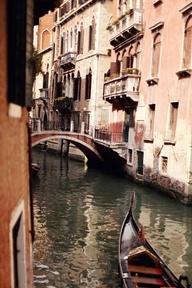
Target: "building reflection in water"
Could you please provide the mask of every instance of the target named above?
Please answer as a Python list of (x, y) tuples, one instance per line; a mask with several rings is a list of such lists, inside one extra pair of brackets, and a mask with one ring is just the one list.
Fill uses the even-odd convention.
[[(35, 287), (42, 287), (40, 281), (47, 281), (49, 285), (59, 288), (67, 287), (79, 288), (100, 287), (104, 288), (113, 287), (118, 287), (117, 264), (118, 239), (121, 225), (129, 206), (129, 201), (132, 190), (136, 191), (136, 200), (134, 212), (135, 218), (144, 225), (146, 235), (153, 246), (174, 271), (178, 275), (182, 273), (190, 275), (189, 271), (192, 266), (192, 253), (190, 248), (192, 243), (192, 229), (191, 208), (182, 206), (174, 201), (155, 192), (131, 183), (126, 179), (116, 178), (101, 171), (91, 169), (85, 170), (83, 163), (69, 161), (68, 166), (58, 157), (51, 155), (44, 156), (36, 151), (35, 155), (42, 168), (37, 179), (33, 182), (36, 237), (34, 248), (34, 274), (46, 277), (40, 280), (36, 278)], [(49, 268), (43, 269), (42, 265)]]

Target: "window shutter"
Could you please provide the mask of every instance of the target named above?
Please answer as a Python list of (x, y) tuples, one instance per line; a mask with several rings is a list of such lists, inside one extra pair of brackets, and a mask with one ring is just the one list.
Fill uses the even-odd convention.
[(96, 49), (95, 48), (95, 42), (96, 30), (96, 26), (95, 21), (92, 25), (92, 50)]
[(185, 32), (184, 50), (184, 68), (186, 68), (190, 67), (191, 63), (192, 45), (192, 27), (188, 28)]
[(82, 28), (81, 32), (80, 43), (80, 54), (83, 54), (83, 50), (84, 38), (84, 31)]
[(122, 59), (122, 70), (125, 71), (128, 66), (128, 57), (126, 56), (125, 55)]
[(88, 50), (91, 50), (92, 48), (92, 34), (93, 32), (91, 24), (89, 27), (89, 43)]
[(32, 1), (21, 0), (15, 1), (8, 0), (7, 3), (8, 36), (8, 97), (8, 101), (16, 104), (22, 106), (31, 107), (32, 91), (32, 66), (30, 61), (32, 54), (32, 32), (33, 34), (32, 26), (33, 28)]
[(77, 86), (78, 82), (77, 84), (78, 79), (76, 78), (74, 78), (74, 84), (73, 97), (74, 100), (77, 100)]
[(77, 80), (77, 99), (80, 100), (81, 96), (81, 77), (78, 77)]
[(118, 59), (116, 62), (116, 73), (119, 74), (120, 72), (120, 61)]
[(77, 53), (80, 54), (80, 50), (81, 46), (80, 48), (81, 40), (81, 31), (78, 31), (78, 38), (77, 49)]

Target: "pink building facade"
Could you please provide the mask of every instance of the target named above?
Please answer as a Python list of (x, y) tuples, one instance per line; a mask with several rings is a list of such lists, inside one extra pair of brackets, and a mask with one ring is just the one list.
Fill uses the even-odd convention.
[(141, 63), (142, 71), (138, 109), (138, 120), (142, 119), (144, 124), (143, 153), (143, 159), (144, 166), (143, 175), (144, 181), (154, 184), (167, 191), (173, 195), (180, 198), (184, 202), (189, 202), (192, 196), (191, 185), (191, 157), (192, 113), (190, 108), (192, 99), (192, 81), (191, 77), (192, 57), (192, 1), (174, 1), (164, 0), (162, 1), (144, 1), (144, 34), (142, 50), (142, 59)]
[(113, 47), (110, 70), (105, 74), (104, 91), (104, 99), (111, 103), (110, 130), (114, 143), (124, 146), (124, 156), (127, 161), (127, 173), (136, 180), (150, 184), (159, 190), (163, 190), (178, 198), (184, 203), (188, 203), (192, 200), (191, 181), (191, 157), (192, 113), (190, 108), (192, 99), (192, 82), (191, 78), (192, 56), (192, 1), (178, 0), (173, 2), (168, 0), (156, 0), (152, 1), (130, 1), (125, 2), (117, 1), (113, 3), (114, 15), (108, 27), (110, 43)]

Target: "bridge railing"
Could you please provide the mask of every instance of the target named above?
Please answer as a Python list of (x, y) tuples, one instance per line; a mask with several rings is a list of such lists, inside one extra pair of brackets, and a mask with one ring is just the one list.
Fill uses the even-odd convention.
[(61, 121), (41, 121), (40, 119), (36, 118), (31, 118), (30, 121), (30, 125), (32, 133), (34, 132), (38, 132), (51, 130), (60, 131), (67, 131), (79, 133), (89, 135), (93, 137), (94, 139), (98, 140), (112, 144), (113, 143), (119, 144), (128, 142), (128, 131), (118, 132), (112, 132), (107, 128), (97, 128), (89, 127), (89, 131), (85, 125), (81, 125), (84, 127), (79, 127), (78, 125), (74, 125), (73, 123), (72, 127), (68, 122), (67, 126), (66, 123), (62, 123)]
[(31, 117), (30, 121), (30, 125), (32, 133), (33, 132), (37, 132), (49, 130), (53, 130), (60, 131), (58, 130), (66, 131), (70, 131), (70, 127), (69, 125), (65, 125), (60, 121), (42, 121), (39, 119), (34, 118), (32, 119)]

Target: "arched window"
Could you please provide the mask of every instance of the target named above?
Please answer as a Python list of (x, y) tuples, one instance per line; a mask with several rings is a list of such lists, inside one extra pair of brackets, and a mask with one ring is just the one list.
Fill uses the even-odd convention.
[(86, 75), (86, 88), (85, 95), (85, 99), (90, 99), (91, 97), (91, 91), (92, 77), (92, 72), (90, 67), (89, 73)]
[(126, 74), (128, 65), (128, 60), (126, 48), (123, 52), (122, 57), (122, 74)]
[(74, 48), (73, 46), (75, 53), (77, 50), (78, 36), (77, 32), (77, 28), (75, 25), (74, 32), (74, 42), (73, 40)]
[(139, 69), (140, 68), (140, 64), (141, 52), (141, 47), (140, 43), (141, 42), (137, 43), (135, 54), (135, 66), (134, 64), (135, 68)]
[(65, 52), (67, 53), (69, 49), (69, 32), (67, 30), (66, 37), (66, 51)]
[(73, 31), (71, 29), (70, 36), (70, 50), (73, 50)]
[(61, 49), (60, 48), (61, 51), (61, 55), (65, 53), (65, 33), (63, 33), (63, 35), (61, 37), (61, 47), (60, 45)]
[(41, 44), (42, 50), (43, 50), (49, 47), (50, 45), (50, 32), (47, 30), (45, 30), (42, 34), (42, 46)]
[(129, 50), (128, 57), (128, 68), (133, 68), (134, 60), (134, 55), (133, 57), (134, 53), (134, 50), (132, 45)]
[(80, 30), (79, 32), (78, 30), (78, 38), (77, 53), (79, 54), (83, 54), (83, 50), (84, 38), (84, 34), (83, 23), (81, 23)]
[(190, 16), (187, 21), (185, 26), (184, 43), (184, 53), (183, 64), (184, 68), (187, 68), (191, 66), (192, 58), (192, 16)]
[(159, 68), (160, 57), (161, 43), (161, 35), (159, 32), (156, 36), (155, 34), (153, 45), (153, 49), (152, 64), (152, 75), (153, 77), (157, 77), (158, 76)]
[(79, 70), (77, 73), (77, 77), (75, 78), (74, 79), (74, 100), (80, 100), (81, 94), (81, 78)]
[(95, 19), (93, 16), (92, 23), (89, 27), (89, 41), (88, 50), (94, 50), (95, 48), (95, 42), (96, 26)]

